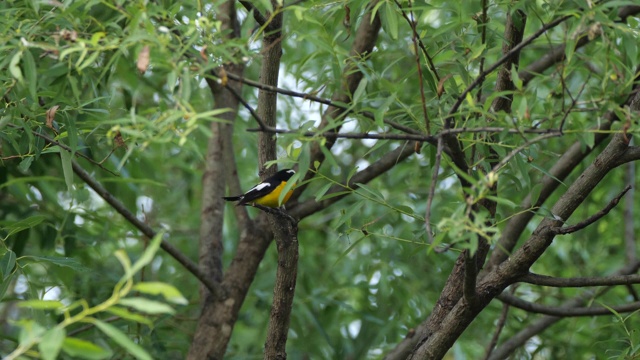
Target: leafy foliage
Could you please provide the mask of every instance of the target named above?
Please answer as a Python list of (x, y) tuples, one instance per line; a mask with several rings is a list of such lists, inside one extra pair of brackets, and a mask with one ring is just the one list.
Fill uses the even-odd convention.
[[(597, 137), (612, 132), (637, 133), (636, 115), (623, 105), (638, 77), (638, 18), (618, 19), (617, 10), (633, 1), (488, 1), (486, 25), (479, 21), (483, 2), (427, 1), (381, 1), (367, 10), (368, 1), (350, 0), (338, 2), (303, 1), (284, 8), (280, 87), (328, 99), (343, 89), (345, 64), (353, 60), (363, 79), (344, 105), (350, 112), (318, 128), (325, 107), (306, 98), (279, 95), (278, 128), (295, 130), (278, 136), (278, 164), (314, 174), (299, 202), (320, 201), (350, 195), (300, 223), (300, 264), (288, 349), (291, 358), (378, 358), (389, 352), (431, 312), (459, 253), (466, 249), (476, 250), (481, 237), (494, 245), (510, 218), (530, 210), (536, 214), (522, 237), (528, 236), (542, 219), (552, 217), (551, 205), (579, 175), (578, 170), (561, 181), (560, 191), (538, 208), (519, 207), (528, 194), (535, 203), (552, 165), (576, 141), (584, 150), (598, 144)], [(197, 258), (202, 189), (201, 182), (211, 125), (230, 112), (237, 111), (233, 141), (238, 174), (244, 188), (256, 183), (257, 134), (246, 130), (258, 127), (248, 110), (215, 107), (208, 84), (231, 81), (215, 71), (226, 63), (246, 63), (245, 78), (258, 79), (265, 31), (241, 5), (236, 6), (242, 25), (237, 39), (221, 28), (219, 2), (129, 1), (8, 1), (0, 2), (0, 105), (0, 296), (0, 353), (54, 359), (58, 353), (69, 358), (103, 359), (112, 357), (163, 358), (182, 357), (187, 352), (199, 310), (199, 282), (165, 253), (156, 251), (161, 236), (147, 240), (74, 173), (74, 163), (84, 167), (133, 213), (156, 230), (165, 229), (170, 242), (192, 259)], [(637, 314), (568, 320), (529, 341), (516, 356), (575, 357), (633, 356), (638, 353)], [(617, 209), (588, 230), (559, 238), (531, 270), (560, 277), (597, 276), (614, 273), (625, 260), (622, 210)], [(423, 142), (421, 150), (369, 183), (349, 183), (353, 176), (397, 148), (414, 145), (392, 140), (338, 139), (321, 164), (311, 163), (313, 146), (327, 144), (326, 136), (304, 136), (303, 131), (379, 134), (392, 132), (390, 121), (419, 132), (435, 134), (449, 128), (501, 128), (497, 131), (460, 132), (457, 139), (473, 170), (464, 173), (445, 155), (436, 169), (437, 147)], [(235, 324), (226, 357), (240, 359), (262, 355), (277, 261), (274, 247), (268, 250)], [(476, 90), (462, 96), (473, 81), (501, 57), (507, 15), (521, 9), (527, 16), (524, 38), (557, 18), (571, 17), (545, 33), (520, 53), (520, 66), (510, 70), (514, 90), (495, 92), (497, 72), (490, 72)], [(491, 336), (501, 306), (492, 303), (451, 349), (454, 356), (479, 359)], [(637, 183), (634, 172), (626, 181), (620, 169), (603, 181), (566, 223), (573, 224), (600, 210), (628, 182)], [(350, 51), (366, 10), (381, 16), (382, 28), (373, 53), (357, 59)], [(515, 294), (532, 301), (555, 306), (580, 292), (573, 289), (552, 289), (522, 284)], [(237, 223), (230, 210), (225, 217), (223, 261), (228, 265), (237, 248)], [(539, 73), (521, 71), (564, 43), (564, 61)], [(508, 339), (536, 318), (522, 310), (512, 310), (500, 339)], [(418, 48), (422, 77), (419, 81), (412, 30), (404, 16), (416, 20), (418, 35), (436, 68)], [(620, 286), (597, 298), (603, 306), (613, 306), (634, 296)], [(493, 112), (494, 99), (513, 97), (512, 112)], [(241, 96), (250, 104), (256, 104), (257, 90), (244, 85)], [(609, 129), (594, 130), (610, 113), (621, 119)], [(557, 137), (542, 138), (525, 130), (563, 130)], [(450, 126), (446, 125), (447, 114), (457, 100), (463, 101)], [(496, 215), (475, 206), (487, 200), (497, 203)], [(266, 14), (275, 10), (267, 0), (254, 5)], [(435, 188), (430, 219), (426, 217), (430, 187)], [(429, 221), (436, 234), (432, 245), (423, 222)], [(511, 160), (492, 170), (494, 158)], [(463, 190), (460, 177), (472, 184)], [(590, 43), (575, 47), (585, 36)]]

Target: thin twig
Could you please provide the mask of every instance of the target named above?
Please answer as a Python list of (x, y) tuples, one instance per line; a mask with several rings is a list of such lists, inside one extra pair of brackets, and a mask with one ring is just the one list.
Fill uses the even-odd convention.
[(640, 302), (634, 302), (623, 305), (607, 307), (575, 307), (571, 308), (567, 307), (560, 307), (543, 305), (530, 302), (521, 299), (513, 295), (503, 293), (497, 297), (502, 302), (531, 313), (535, 313), (561, 317), (571, 317), (594, 316), (612, 315), (614, 311), (618, 313), (623, 313), (632, 312), (640, 309)]
[[(487, 346), (485, 355), (484, 359), (488, 360), (499, 339), (501, 333), (505, 326), (509, 309), (509, 304), (503, 303), (503, 305), (500, 316), (496, 325), (496, 329), (488, 345)], [(517, 285), (513, 285), (509, 293), (514, 294)]]
[(622, 197), (631, 189), (631, 185), (627, 185), (616, 197), (609, 202), (606, 207), (599, 211), (595, 214), (584, 220), (576, 224), (571, 226), (561, 227), (555, 227), (550, 230), (558, 235), (562, 235), (569, 234), (576, 232), (583, 229), (597, 221), (609, 213), (619, 202)]
[(569, 287), (581, 287), (604, 286), (627, 285), (640, 284), (640, 274), (622, 275), (615, 275), (603, 277), (588, 277), (566, 278), (561, 278), (531, 273), (529, 273), (517, 279), (517, 281), (541, 286), (556, 287), (568, 288)]

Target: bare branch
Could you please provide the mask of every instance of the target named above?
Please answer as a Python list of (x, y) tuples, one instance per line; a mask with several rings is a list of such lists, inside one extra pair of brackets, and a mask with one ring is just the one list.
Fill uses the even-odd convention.
[(622, 197), (631, 189), (631, 185), (627, 185), (607, 206), (595, 214), (584, 220), (574, 225), (565, 227), (560, 227), (552, 228), (552, 231), (559, 235), (563, 235), (572, 233), (583, 229), (588, 226), (592, 224), (606, 215), (617, 205)]
[(635, 274), (631, 275), (616, 275), (604, 277), (589, 277), (567, 278), (560, 278), (536, 274), (534, 273), (529, 273), (517, 279), (518, 281), (536, 285), (554, 287), (580, 287), (603, 286), (628, 285), (640, 284), (640, 275)]
[(549, 306), (528, 302), (510, 294), (504, 293), (496, 297), (501, 301), (512, 306), (532, 313), (536, 313), (559, 317), (569, 317), (592, 316), (612, 315), (613, 311), (620, 313), (632, 312), (640, 309), (640, 302), (634, 302), (623, 305), (607, 307), (579, 307), (575, 308)]

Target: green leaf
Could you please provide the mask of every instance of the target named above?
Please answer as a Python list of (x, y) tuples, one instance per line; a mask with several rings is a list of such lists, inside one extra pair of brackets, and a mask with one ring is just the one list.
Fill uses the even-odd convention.
[(10, 223), (5, 227), (1, 228), (8, 232), (7, 238), (12, 235), (19, 232), (33, 227), (39, 224), (44, 221), (46, 217), (42, 215), (35, 215), (28, 218), (19, 221), (14, 223)]
[(149, 264), (153, 259), (160, 246), (160, 244), (165, 233), (161, 231), (156, 234), (149, 244), (140, 258), (132, 265), (130, 269), (125, 269), (125, 274), (121, 280), (121, 281), (126, 280), (130, 278), (145, 266)]
[(353, 103), (357, 103), (362, 97), (366, 90), (367, 85), (369, 81), (365, 78), (363, 78), (358, 85), (354, 93), (353, 98)]
[[(71, 150), (70, 156), (71, 158), (74, 156), (78, 146), (78, 132), (75, 121), (75, 117), (67, 117), (65, 122), (67, 127), (67, 134), (69, 141), (69, 146)], [(66, 179), (66, 174), (65, 177)]]
[(99, 360), (108, 358), (113, 355), (112, 351), (105, 349), (90, 342), (76, 338), (68, 337), (64, 339), (62, 346), (62, 350), (71, 357), (92, 360)]
[(372, 195), (376, 198), (382, 201), (384, 201), (384, 196), (377, 190), (372, 188), (365, 184), (361, 183), (356, 183), (360, 190), (361, 189)]
[(17, 51), (13, 56), (9, 64), (9, 71), (12, 76), (21, 83), (25, 82), (24, 81), (23, 75), (19, 65), (22, 55), (22, 51)]
[(117, 328), (105, 322), (99, 320), (95, 320), (96, 327), (100, 329), (103, 333), (109, 337), (115, 342), (122, 347), (130, 354), (139, 359), (146, 360), (152, 360), (152, 358), (147, 351), (140, 346), (133, 342), (127, 335), (122, 332)]
[(398, 16), (395, 11), (393, 3), (385, 0), (385, 6), (382, 19), (385, 29), (389, 34), (390, 37), (395, 40), (398, 39)]
[(19, 345), (27, 346), (34, 343), (40, 337), (45, 333), (46, 329), (40, 325), (36, 321), (29, 319), (22, 319), (15, 322), (16, 325), (20, 327), (19, 340)]
[(12, 273), (5, 277), (4, 277), (3, 281), (0, 281), (0, 300), (2, 299), (12, 281), (13, 277), (13, 273)]
[(24, 73), (26, 80), (28, 89), (33, 101), (38, 101), (37, 92), (37, 78), (38, 80), (36, 65), (33, 56), (29, 50), (25, 50), (23, 53), (23, 58), (22, 58)]
[(4, 281), (12, 275), (15, 267), (16, 259), (16, 254), (12, 250), (8, 250), (0, 259), (0, 275)]
[(151, 328), (153, 327), (153, 322), (148, 318), (142, 315), (135, 313), (131, 312), (127, 309), (122, 307), (112, 306), (105, 310), (123, 319), (131, 320), (132, 321), (143, 324)]
[(188, 304), (187, 298), (186, 300), (177, 288), (172, 285), (166, 283), (160, 282), (142, 282), (135, 285), (132, 289), (146, 294), (155, 295), (162, 295), (164, 299), (175, 304), (184, 305)]
[(486, 195), (485, 197), (490, 200), (495, 202), (498, 204), (504, 205), (509, 207), (511, 208), (515, 208), (519, 206), (512, 201), (508, 199), (501, 197), (494, 196), (490, 195)]
[(145, 298), (139, 297), (135, 297), (133, 298), (124, 298), (119, 300), (119, 304), (130, 307), (138, 311), (150, 314), (171, 314), (176, 313), (174, 309), (168, 305), (154, 300), (150, 300)]
[(332, 184), (333, 183), (326, 183), (321, 189), (317, 191), (315, 199), (316, 203), (317, 202), (321, 201), (324, 194), (331, 188)]
[(61, 158), (62, 168), (65, 182), (70, 193), (73, 191), (73, 178), (72, 159), (71, 154), (67, 151), (61, 148), (59, 152)]
[(42, 359), (47, 360), (56, 360), (61, 349), (66, 336), (66, 332), (64, 328), (54, 327), (45, 332), (45, 333), (42, 337), (40, 342), (38, 346)]
[(28, 308), (42, 310), (50, 310), (63, 308), (65, 306), (60, 301), (48, 300), (26, 300), (24, 301), (18, 302), (18, 306), (22, 308)]
[(30, 167), (34, 160), (34, 157), (32, 156), (28, 156), (24, 158), (23, 159), (20, 163), (19, 162), (18, 168), (21, 172), (26, 173)]
[(22, 261), (47, 262), (55, 265), (63, 267), (67, 267), (79, 272), (82, 271), (86, 272), (87, 268), (80, 263), (77, 259), (68, 257), (63, 257), (41, 256), (24, 256), (19, 259)]

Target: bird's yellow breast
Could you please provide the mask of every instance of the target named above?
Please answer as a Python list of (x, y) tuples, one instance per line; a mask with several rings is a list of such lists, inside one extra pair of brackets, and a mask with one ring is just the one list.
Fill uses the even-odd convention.
[[(286, 184), (287, 183), (283, 181), (272, 191), (266, 195), (260, 198), (255, 200), (253, 203), (273, 208), (277, 208), (281, 205), (278, 201), (280, 195)], [(294, 190), (289, 190), (282, 200), (282, 206), (286, 203), (291, 196)]]

